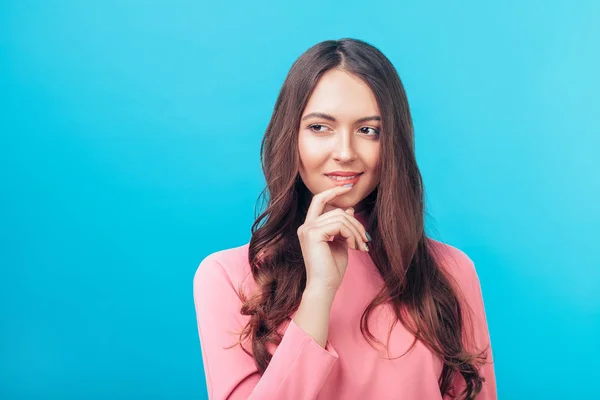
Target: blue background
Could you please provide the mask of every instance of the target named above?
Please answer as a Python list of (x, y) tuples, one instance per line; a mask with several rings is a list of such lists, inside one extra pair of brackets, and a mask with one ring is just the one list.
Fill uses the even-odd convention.
[(462, 249), (475, 261), (482, 284), (495, 357), (500, 399), (581, 399), (597, 395), (600, 324), (600, 253), (597, 245), (600, 219), (599, 138), (600, 3), (592, 1), (481, 1), (456, 2), (300, 2), (284, 6), (280, 2), (116, 1), (2, 1), (0, 7), (0, 268), (0, 397), (5, 399), (204, 398), (206, 391), (192, 297), (192, 278), (199, 261), (209, 253), (248, 242), (255, 203), (264, 184), (259, 162), (259, 145), (277, 95), (291, 64), (301, 53), (321, 40), (356, 37), (376, 45), (394, 63), (405, 85), (414, 116), (418, 160), (425, 180), (431, 235)]

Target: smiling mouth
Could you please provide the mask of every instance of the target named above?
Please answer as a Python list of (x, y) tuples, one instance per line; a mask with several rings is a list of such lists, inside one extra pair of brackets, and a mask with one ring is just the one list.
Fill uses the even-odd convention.
[(356, 175), (348, 177), (343, 176), (331, 175), (324, 175), (332, 181), (332, 183), (336, 185), (355, 184), (359, 181), (360, 177), (363, 173), (361, 173)]

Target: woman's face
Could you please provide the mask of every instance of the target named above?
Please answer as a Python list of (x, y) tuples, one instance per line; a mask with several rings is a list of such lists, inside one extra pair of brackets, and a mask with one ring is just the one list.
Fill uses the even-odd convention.
[(333, 69), (326, 72), (318, 82), (301, 117), (299, 132), (300, 177), (313, 196), (340, 183), (329, 176), (333, 173), (346, 172), (360, 174), (356, 182), (348, 192), (339, 196), (328, 205), (325, 212), (337, 208), (354, 207), (356, 212), (362, 211), (361, 201), (375, 189), (379, 182), (379, 161), (381, 121), (379, 111), (375, 97), (371, 90), (360, 78), (338, 69)]

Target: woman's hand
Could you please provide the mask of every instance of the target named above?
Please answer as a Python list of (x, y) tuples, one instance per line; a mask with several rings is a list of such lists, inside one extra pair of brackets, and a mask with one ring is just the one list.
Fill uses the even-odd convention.
[(339, 288), (347, 266), (348, 258), (348, 247), (363, 251), (369, 251), (366, 244), (368, 240), (364, 226), (354, 217), (354, 211), (351, 207), (346, 210), (338, 209), (323, 213), (327, 204), (338, 196), (349, 191), (351, 187), (336, 186), (313, 196), (304, 224), (299, 227), (297, 231), (307, 272), (307, 279), (306, 288), (315, 289), (328, 292), (334, 295)]

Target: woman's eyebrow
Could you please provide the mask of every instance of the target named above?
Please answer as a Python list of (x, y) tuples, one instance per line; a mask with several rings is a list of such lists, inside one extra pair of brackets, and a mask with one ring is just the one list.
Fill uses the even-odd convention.
[[(324, 113), (317, 112), (313, 112), (306, 115), (301, 120), (305, 120), (312, 117), (320, 118), (329, 120), (333, 122), (337, 122), (337, 120), (332, 116), (328, 114)], [(381, 120), (380, 116), (366, 116), (368, 117), (363, 117), (356, 120), (355, 122), (358, 123), (369, 121), (379, 121)]]

